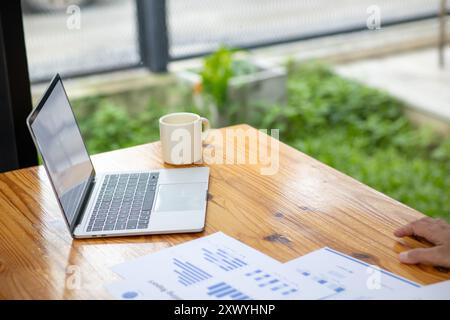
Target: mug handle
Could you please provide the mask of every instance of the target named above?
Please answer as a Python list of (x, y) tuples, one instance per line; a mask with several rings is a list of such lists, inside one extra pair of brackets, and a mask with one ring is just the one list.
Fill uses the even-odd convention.
[(202, 135), (201, 133), (202, 140), (205, 140), (207, 137), (210, 129), (210, 125), (209, 120), (203, 117), (200, 118), (202, 125)]

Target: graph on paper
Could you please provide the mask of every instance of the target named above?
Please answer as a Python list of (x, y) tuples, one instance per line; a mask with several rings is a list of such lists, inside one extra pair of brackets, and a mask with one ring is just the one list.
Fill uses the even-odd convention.
[(213, 250), (210, 250), (206, 248), (202, 248), (203, 258), (210, 263), (214, 264), (220, 268), (225, 271), (229, 271), (237, 269), (243, 267), (247, 265), (247, 263), (233, 254), (228, 252), (222, 248), (218, 248)]
[(188, 286), (201, 281), (208, 279), (212, 277), (212, 275), (191, 263), (187, 261), (182, 261), (176, 258), (173, 258), (173, 263), (175, 267), (174, 271), (178, 276), (178, 282), (184, 286)]
[(321, 285), (325, 286), (329, 288), (337, 293), (340, 293), (345, 291), (344, 287), (340, 285), (337, 285), (334, 281), (330, 281), (327, 277), (322, 275), (322, 276), (317, 275), (309, 271), (300, 269), (297, 269), (297, 271), (300, 275), (304, 277), (309, 278), (315, 282), (319, 283)]
[(261, 269), (256, 269), (252, 271), (245, 274), (246, 277), (256, 282), (259, 288), (264, 288), (278, 294), (282, 296), (287, 296), (291, 294), (295, 293), (299, 290), (297, 288), (283, 281), (278, 277), (265, 272)]
[(192, 299), (237, 300), (270, 299), (313, 299), (322, 298), (335, 292), (307, 277), (297, 277), (297, 282), (293, 281), (291, 276), (285, 273), (280, 263), (242, 243), (221, 233), (216, 234), (201, 238), (152, 253), (132, 261), (115, 266), (113, 270), (127, 280), (111, 286), (111, 292), (122, 299)]
[(251, 298), (247, 295), (234, 288), (230, 285), (224, 282), (220, 282), (220, 283), (215, 284), (207, 288), (207, 295), (210, 296), (220, 299), (228, 299), (226, 298), (233, 300), (250, 300)]

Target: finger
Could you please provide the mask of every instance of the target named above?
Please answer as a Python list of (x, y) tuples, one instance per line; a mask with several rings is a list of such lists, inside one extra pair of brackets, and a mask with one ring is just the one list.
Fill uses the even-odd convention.
[(432, 242), (433, 234), (430, 227), (435, 221), (434, 219), (427, 217), (418, 220), (410, 223), (394, 231), (394, 235), (398, 237), (410, 236), (414, 235), (422, 237)]
[(450, 267), (449, 259), (444, 255), (443, 255), (440, 247), (433, 247), (431, 248), (420, 248), (402, 252), (399, 256), (399, 260), (403, 263), (410, 264), (416, 264), (420, 263), (428, 265)]
[(397, 237), (402, 237), (414, 235), (413, 234), (412, 222), (408, 224), (403, 226), (399, 228), (394, 231), (394, 235)]

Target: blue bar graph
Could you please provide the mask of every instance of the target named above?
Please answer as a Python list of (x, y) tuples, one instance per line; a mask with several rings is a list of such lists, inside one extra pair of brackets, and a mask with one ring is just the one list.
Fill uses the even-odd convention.
[(279, 291), (281, 295), (285, 296), (293, 293), (298, 291), (298, 289), (292, 287), (286, 283), (284, 283), (279, 279), (271, 274), (267, 273), (260, 269), (257, 269), (252, 271), (245, 274), (245, 275), (253, 280), (257, 283), (260, 288), (266, 288), (272, 292)]
[(298, 272), (302, 275), (306, 277), (311, 277), (312, 279), (313, 280), (320, 284), (325, 286), (333, 290), (338, 293), (341, 292), (345, 291), (345, 288), (340, 286), (337, 284), (324, 278), (323, 276), (319, 277), (313, 274), (311, 274), (311, 272), (305, 270), (297, 269)]
[(183, 262), (181, 260), (174, 258), (173, 262), (175, 266), (174, 273), (178, 274), (178, 282), (185, 286), (189, 286), (195, 283), (208, 279), (212, 277), (210, 274), (199, 268), (187, 261)]
[(213, 251), (209, 250), (205, 248), (202, 248), (203, 254), (203, 258), (207, 261), (218, 266), (220, 268), (225, 271), (229, 271), (237, 269), (247, 265), (247, 263), (241, 259), (235, 256), (220, 248)]
[(282, 292), (282, 295), (286, 295), (285, 296), (298, 291), (296, 290), (298, 289), (292, 288), (289, 289)]
[(208, 292), (206, 293), (210, 296), (213, 296), (217, 298), (224, 299), (228, 298), (234, 300), (247, 300), (251, 299), (250, 297), (241, 292), (229, 285), (224, 282), (220, 282), (207, 288)]

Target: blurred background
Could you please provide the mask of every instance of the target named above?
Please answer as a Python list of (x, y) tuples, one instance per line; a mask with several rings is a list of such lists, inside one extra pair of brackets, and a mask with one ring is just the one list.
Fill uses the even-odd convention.
[(29, 76), (34, 102), (41, 95), (52, 76), (58, 71), (63, 78), (90, 152), (96, 153), (158, 140), (158, 116), (172, 111), (191, 110), (210, 117), (216, 127), (248, 122), (258, 128), (279, 128), (281, 140), (392, 197), (431, 216), (450, 218), (450, 51), (448, 47), (450, 2), (443, 0), (280, 0), (110, 0), (21, 0)]

